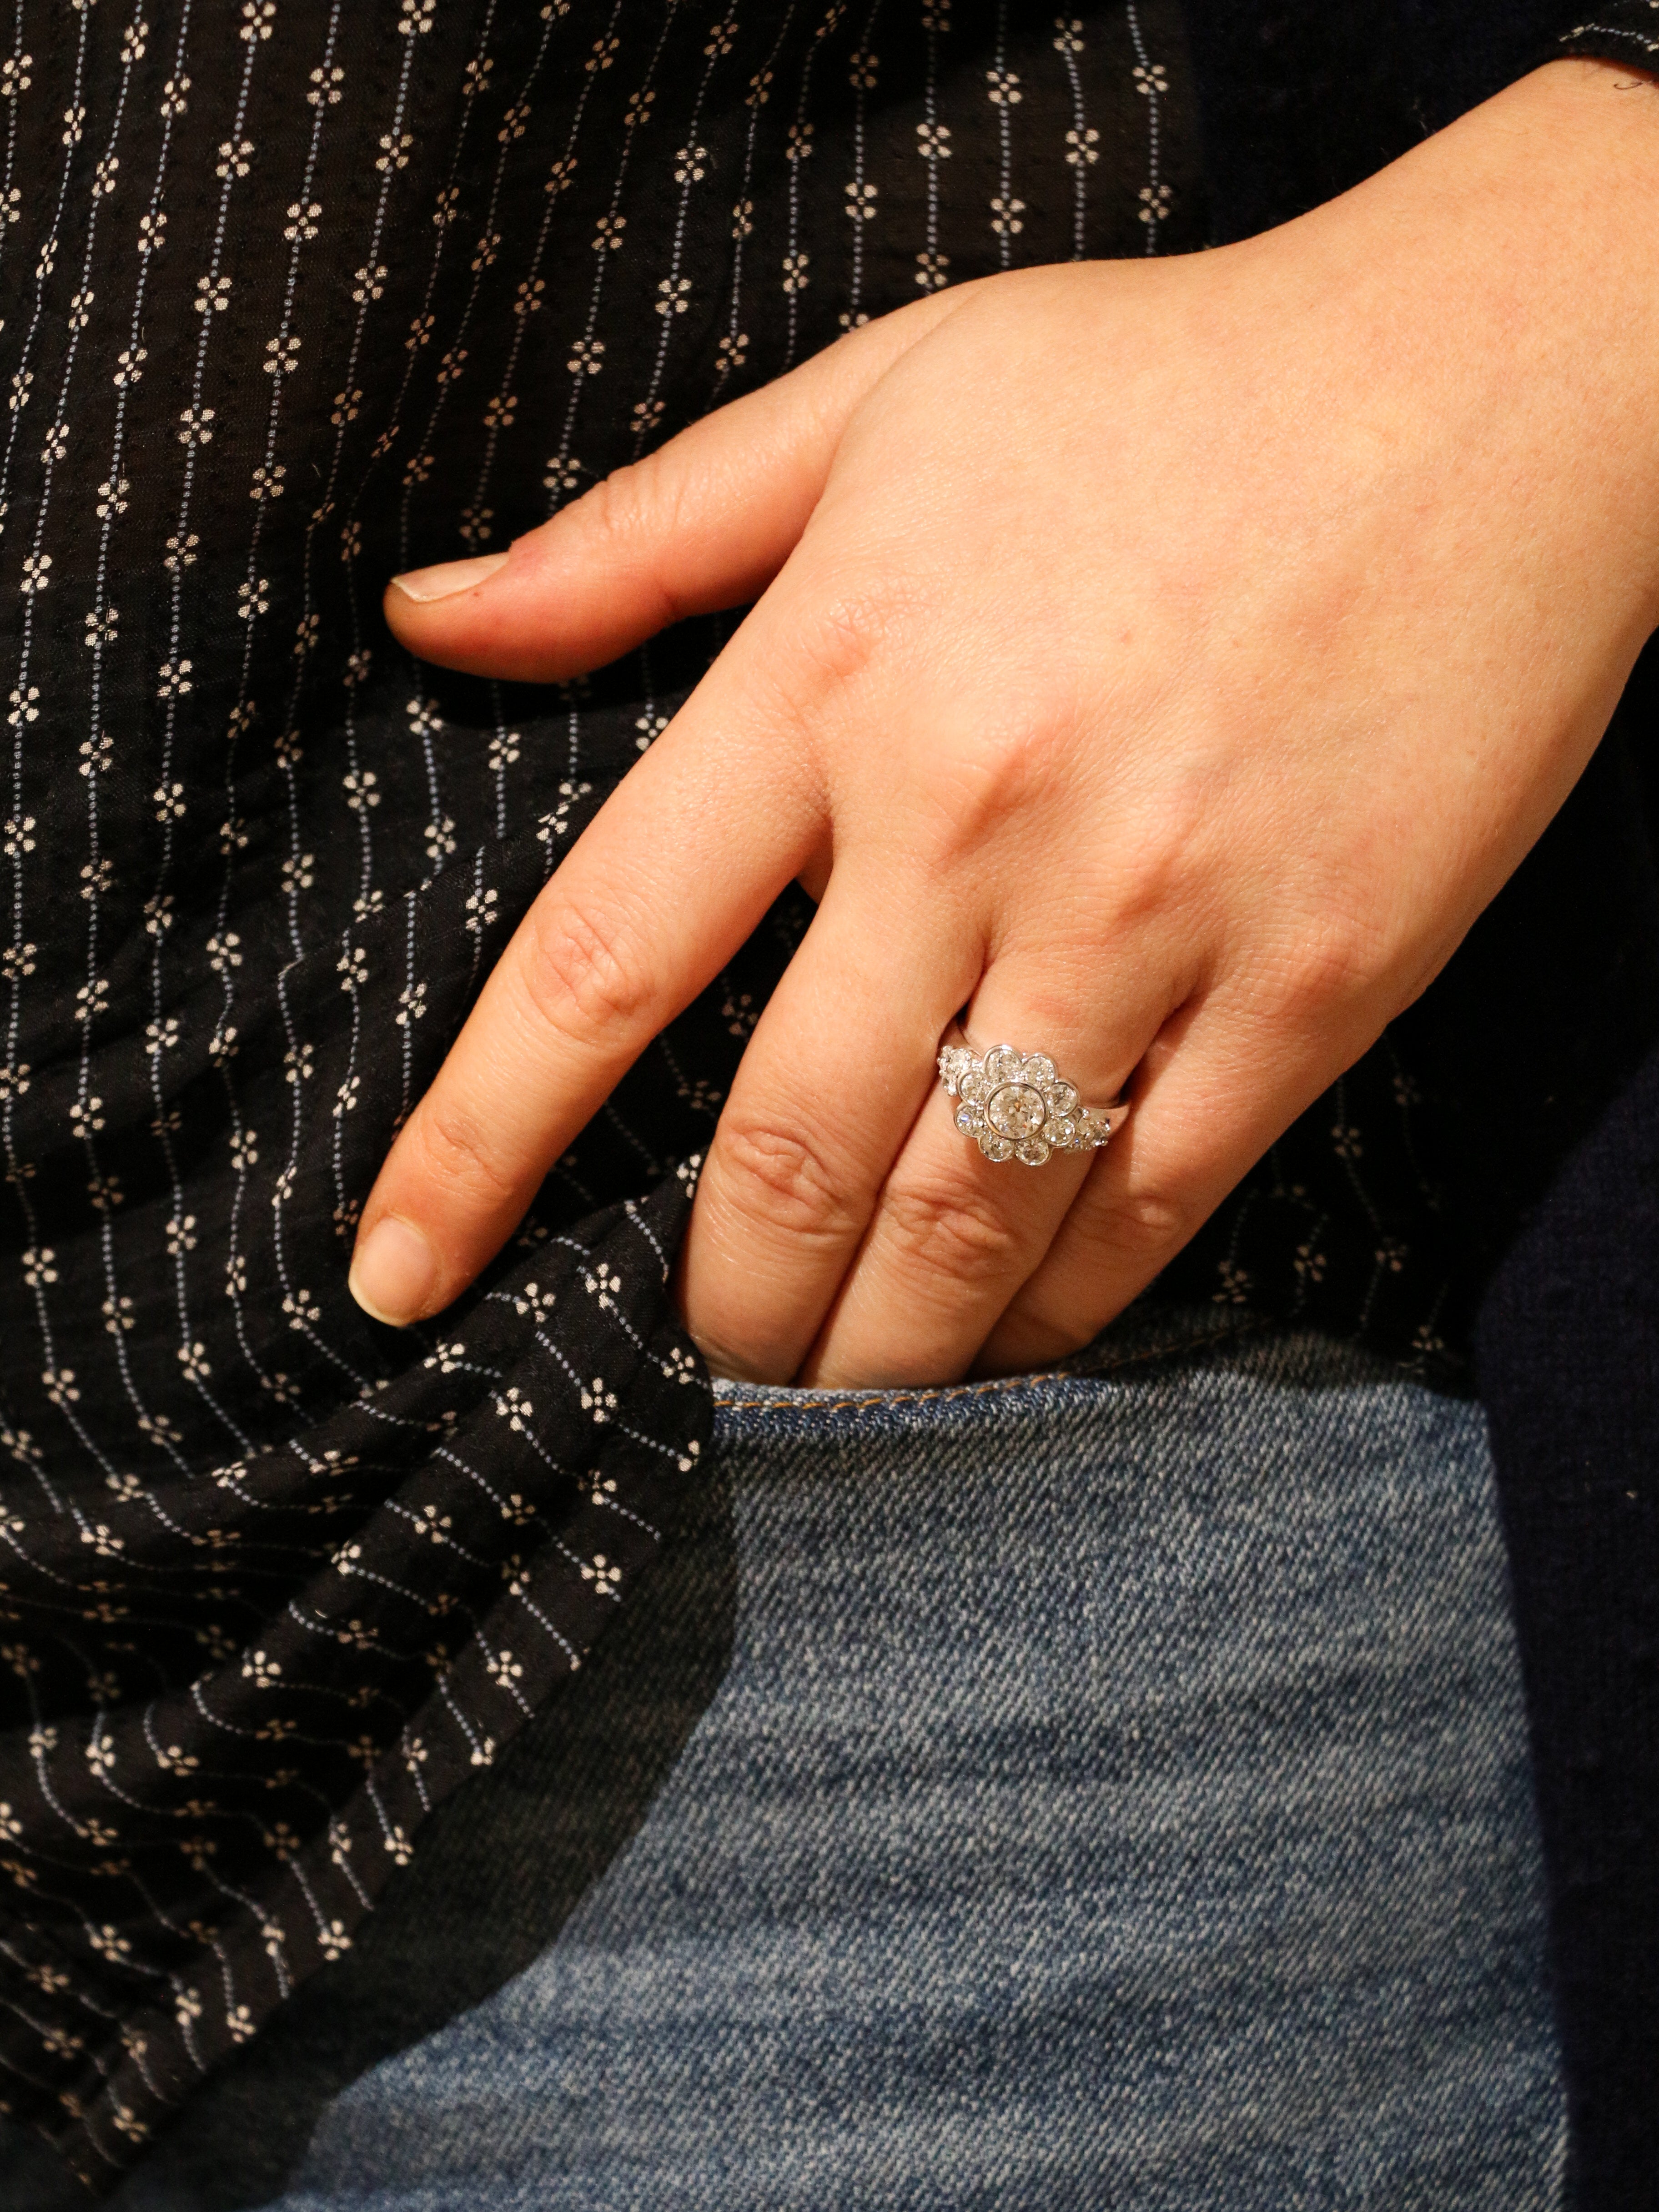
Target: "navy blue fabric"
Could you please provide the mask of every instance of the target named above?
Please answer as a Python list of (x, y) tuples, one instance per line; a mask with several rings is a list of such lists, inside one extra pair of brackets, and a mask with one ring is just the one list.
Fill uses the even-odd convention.
[(1553, 1968), (1571, 2105), (1573, 2202), (1585, 2212), (1643, 2212), (1659, 2204), (1659, 1054), (1654, 1055), (1577, 1153), (1494, 1278), (1477, 1329), (1477, 1374), (1489, 1411), (1508, 1540), (1552, 1896)]

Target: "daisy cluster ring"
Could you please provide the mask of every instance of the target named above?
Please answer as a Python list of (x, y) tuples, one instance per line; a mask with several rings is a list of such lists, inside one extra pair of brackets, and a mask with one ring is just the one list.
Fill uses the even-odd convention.
[(1127, 1106), (1087, 1107), (1081, 1104), (1076, 1086), (1059, 1075), (1052, 1059), (1041, 1053), (1024, 1053), (1008, 1044), (997, 1044), (980, 1056), (966, 1046), (945, 1045), (938, 1056), (939, 1074), (948, 1094), (959, 1102), (954, 1116), (957, 1128), (975, 1140), (986, 1158), (999, 1162), (1016, 1159), (1031, 1167), (1043, 1164), (1054, 1151), (1084, 1151), (1103, 1146), (1127, 1112)]

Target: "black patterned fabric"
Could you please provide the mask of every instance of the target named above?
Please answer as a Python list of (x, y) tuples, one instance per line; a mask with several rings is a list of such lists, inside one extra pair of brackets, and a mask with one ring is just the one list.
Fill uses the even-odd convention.
[[(638, 1067), (551, 1177), (521, 1235), (478, 1290), (434, 1328), (400, 1337), (365, 1320), (343, 1289), (356, 1207), (516, 917), (720, 645), (726, 626), (698, 623), (586, 684), (542, 691), (434, 677), (390, 647), (377, 602), (391, 572), (506, 541), (607, 471), (864, 319), (963, 277), (1070, 257), (1190, 249), (1206, 238), (1191, 76), (1172, 0), (1029, 9), (984, 0), (15, 0), (0, 30), (0, 376), (9, 402), (0, 481), (9, 728), (0, 1139), (6, 1160), (0, 1683), (0, 2099), (100, 2186), (320, 1962), (340, 1956), (436, 1802), (486, 1763), (581, 1656), (652, 1556), (662, 1500), (696, 1477), (710, 1399), (666, 1292), (698, 1161), (744, 1041), (807, 916), (790, 902)], [(1473, 1277), (1439, 1195), (1455, 1146), (1434, 1047), (1401, 1032), (1300, 1123), (1185, 1257), (1167, 1289), (1296, 1313), (1428, 1363), (1454, 1362)]]
[(654, 440), (872, 315), (970, 273), (1198, 240), (1192, 137), (1176, 27), (1159, 4), (1048, 14), (913, 6), (502, 5), (494, 0), (22, 3), (0, 69), (6, 136), (0, 255), (7, 416), (0, 581), (9, 614), (4, 1092), (6, 1430), (0, 1812), (0, 2075), (7, 2110), (39, 2124), (95, 2185), (114, 2176), (194, 2085), (351, 1933), (416, 1844), (422, 1814), (494, 1754), (583, 1653), (653, 1551), (663, 1487), (695, 1480), (710, 1399), (665, 1292), (697, 1163), (745, 1036), (804, 920), (788, 908), (657, 1046), (568, 1158), (490, 1279), (433, 1329), (400, 1337), (367, 1321), (343, 1288), (356, 1207), (513, 922), (725, 635), (708, 623), (592, 683), (552, 693), (438, 679), (391, 649), (377, 599), (393, 570), (507, 538)]

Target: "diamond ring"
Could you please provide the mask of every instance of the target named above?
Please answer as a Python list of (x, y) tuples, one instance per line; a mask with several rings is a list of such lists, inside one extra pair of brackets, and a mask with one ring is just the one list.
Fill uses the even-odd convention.
[(1032, 1167), (1045, 1163), (1054, 1150), (1081, 1151), (1103, 1147), (1130, 1110), (1125, 1103), (1088, 1108), (1080, 1103), (1076, 1087), (1058, 1074), (1052, 1059), (1041, 1053), (1026, 1054), (1010, 1045), (999, 1043), (980, 1056), (967, 1046), (946, 1045), (939, 1052), (937, 1066), (946, 1092), (958, 1102), (954, 1117), (958, 1129), (975, 1140), (986, 1158), (998, 1162), (1016, 1159)]

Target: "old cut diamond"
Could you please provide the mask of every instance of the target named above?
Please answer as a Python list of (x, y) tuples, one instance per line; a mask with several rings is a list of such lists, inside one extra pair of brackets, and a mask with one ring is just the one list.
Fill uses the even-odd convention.
[(1007, 1084), (994, 1091), (986, 1105), (987, 1120), (998, 1133), (1018, 1143), (1040, 1133), (1047, 1118), (1047, 1107), (1040, 1091), (1027, 1084)]

